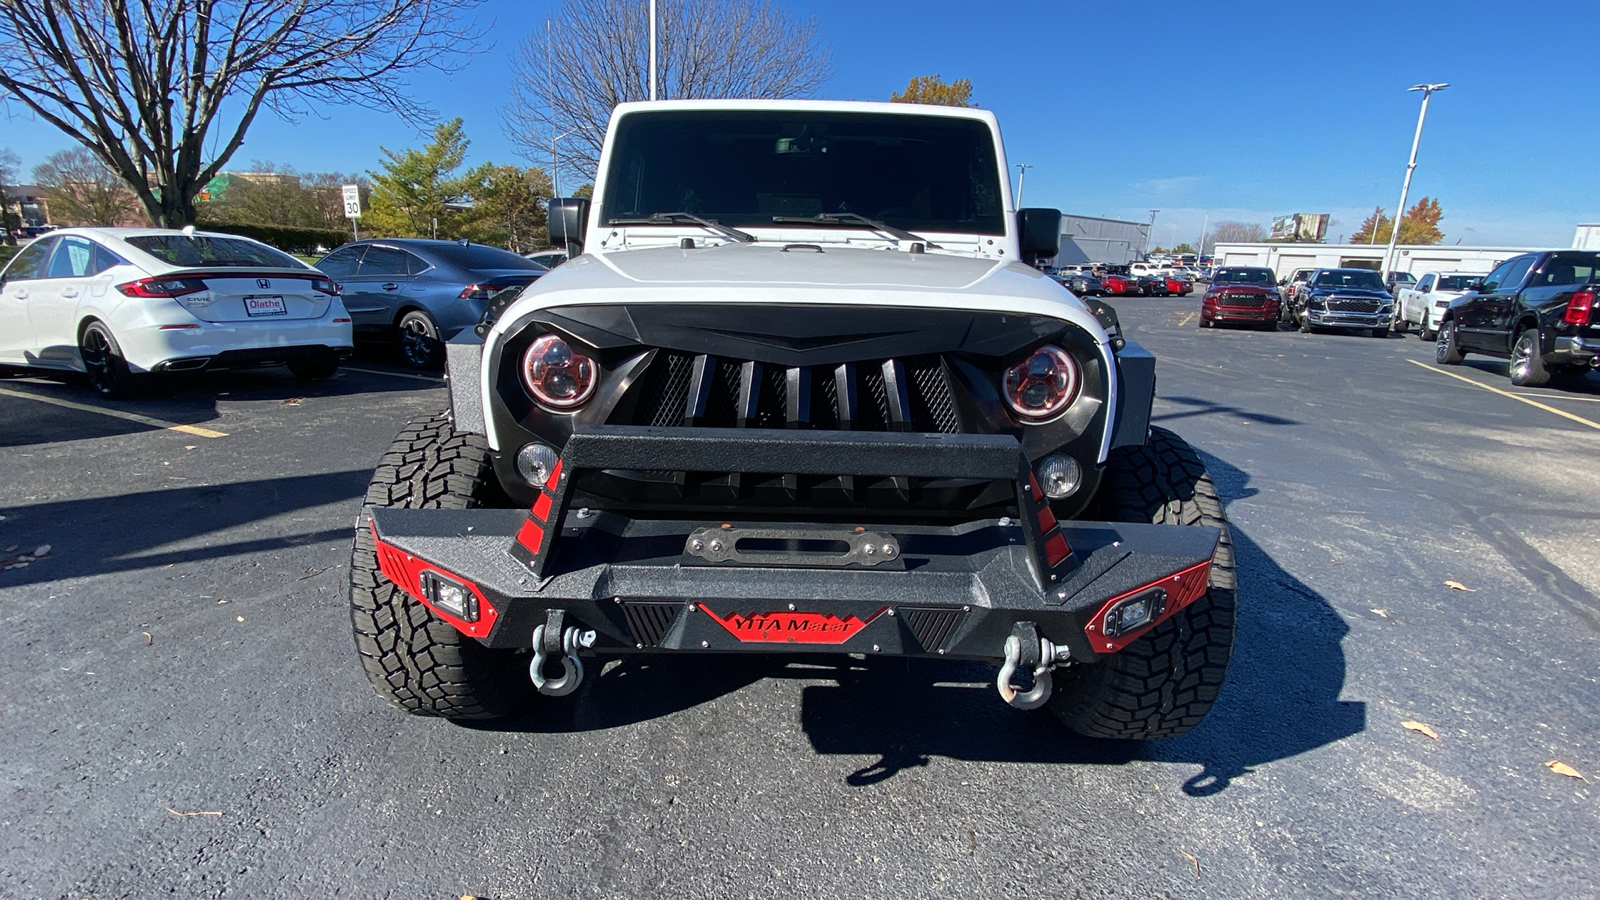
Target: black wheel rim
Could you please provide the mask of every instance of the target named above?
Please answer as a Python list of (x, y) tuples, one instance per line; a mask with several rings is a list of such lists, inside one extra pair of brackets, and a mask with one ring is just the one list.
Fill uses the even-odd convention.
[(400, 337), (400, 347), (403, 355), (410, 364), (419, 367), (427, 366), (432, 362), (436, 338), (429, 323), (421, 318), (411, 318), (403, 324)]
[(111, 356), (111, 346), (105, 335), (98, 329), (91, 328), (85, 333), (79, 349), (91, 384), (98, 392), (107, 392), (112, 388)]

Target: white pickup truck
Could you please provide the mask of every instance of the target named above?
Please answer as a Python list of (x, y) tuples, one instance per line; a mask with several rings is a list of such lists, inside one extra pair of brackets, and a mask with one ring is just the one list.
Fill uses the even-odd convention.
[(1402, 334), (1414, 325), (1418, 327), (1420, 339), (1431, 342), (1437, 335), (1437, 324), (1443, 319), (1443, 312), (1452, 301), (1466, 293), (1472, 283), (1482, 277), (1484, 273), (1451, 272), (1426, 272), (1418, 280), (1415, 286), (1400, 289), (1394, 311), (1392, 330)]

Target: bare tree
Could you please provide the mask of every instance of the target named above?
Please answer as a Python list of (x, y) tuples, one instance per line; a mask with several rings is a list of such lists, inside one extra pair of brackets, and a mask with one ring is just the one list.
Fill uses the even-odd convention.
[[(547, 28), (524, 39), (513, 60), (513, 98), (502, 114), (505, 131), (525, 159), (542, 164), (552, 159), (552, 138), (559, 138), (560, 169), (581, 179), (593, 179), (609, 116), (618, 103), (648, 99), (649, 22), (646, 3), (609, 0), (565, 0)], [(658, 98), (792, 98), (812, 95), (828, 78), (831, 52), (818, 38), (815, 20), (794, 18), (770, 0), (660, 0), (658, 24)]]
[(416, 69), (456, 70), (462, 48), (475, 46), (480, 35), (457, 20), (481, 0), (0, 0), (0, 89), (93, 152), (127, 184), (156, 223), (172, 227), (194, 222), (194, 197), (238, 150), (249, 127), (264, 107), (291, 121), (321, 103), (348, 103), (389, 110), (420, 124), (433, 116), (409, 97), (409, 74)]
[(11, 211), (11, 189), (15, 186), (20, 159), (9, 147), (0, 148), (0, 244), (14, 245), (16, 240), (11, 231), (21, 225), (20, 217)]
[(1258, 223), (1244, 223), (1233, 221), (1225, 221), (1217, 223), (1205, 237), (1203, 252), (1210, 253), (1216, 243), (1259, 243), (1266, 240), (1268, 233), (1265, 227)]
[(82, 148), (57, 151), (32, 170), (33, 179), (44, 191), (50, 206), (51, 218), (58, 222), (96, 226), (111, 226), (131, 223), (139, 219), (140, 205), (130, 190), (94, 153)]

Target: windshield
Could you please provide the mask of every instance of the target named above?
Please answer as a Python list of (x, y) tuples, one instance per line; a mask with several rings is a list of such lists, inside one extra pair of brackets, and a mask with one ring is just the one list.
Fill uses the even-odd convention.
[(1381, 291), (1385, 289), (1382, 281), (1376, 272), (1368, 270), (1329, 270), (1321, 273), (1316, 277), (1315, 286), (1320, 287), (1369, 289)]
[(546, 268), (532, 260), (506, 250), (482, 245), (428, 245), (427, 251), (449, 263), (471, 270), (527, 270), (531, 272), (543, 272)]
[(732, 227), (771, 226), (774, 218), (853, 213), (907, 230), (1001, 235), (1005, 232), (995, 144), (986, 122), (924, 115), (752, 110), (645, 113), (628, 114), (618, 123), (603, 208), (607, 218), (631, 218), (685, 211)]
[(158, 259), (174, 265), (188, 267), (215, 266), (289, 268), (310, 268), (290, 256), (260, 243), (244, 239), (196, 235), (192, 237), (181, 234), (134, 235), (125, 239), (128, 244)]
[(1442, 291), (1464, 291), (1468, 289), (1471, 283), (1483, 276), (1471, 275), (1440, 276), (1435, 289)]
[(1255, 284), (1270, 285), (1274, 283), (1273, 273), (1270, 269), (1245, 267), (1228, 267), (1218, 269), (1213, 278), (1213, 283), (1244, 284)]

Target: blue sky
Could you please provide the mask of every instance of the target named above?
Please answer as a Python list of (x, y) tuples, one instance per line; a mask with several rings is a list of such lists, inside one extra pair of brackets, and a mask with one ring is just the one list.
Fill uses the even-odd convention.
[[(1264, 223), (1291, 212), (1331, 212), (1330, 241), (1353, 232), (1375, 204), (1393, 211), (1421, 99), (1404, 88), (1419, 82), (1450, 82), (1431, 104), (1411, 196), (1440, 199), (1447, 243), (1570, 246), (1574, 224), (1600, 222), (1600, 180), (1594, 176), (1600, 121), (1593, 113), (1600, 86), (1587, 37), (1600, 31), (1600, 5), (1592, 1), (1504, 3), (1206, 3), (924, 2), (911, 4), (833, 0), (784, 0), (788, 10), (815, 18), (833, 50), (833, 72), (820, 97), (883, 100), (917, 74), (972, 78), (977, 103), (999, 114), (1011, 162), (1031, 162), (1024, 200), (1080, 214), (1146, 220), (1156, 207), (1156, 243), (1196, 239), (1204, 217)], [(480, 12), (495, 40), (462, 74), (416, 78), (414, 93), (446, 117), (461, 115), (473, 142), (469, 161), (521, 162), (502, 132), (498, 112), (509, 86), (508, 59), (521, 36), (541, 30), (553, 2), (489, 0)], [(294, 125), (264, 115), (229, 168), (264, 159), (309, 171), (375, 169), (381, 146), (395, 149), (423, 142), (414, 130), (389, 116), (359, 109), (335, 108)], [(0, 146), (13, 148), (27, 170), (68, 140), (11, 101), (0, 114)]]

